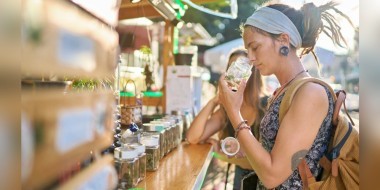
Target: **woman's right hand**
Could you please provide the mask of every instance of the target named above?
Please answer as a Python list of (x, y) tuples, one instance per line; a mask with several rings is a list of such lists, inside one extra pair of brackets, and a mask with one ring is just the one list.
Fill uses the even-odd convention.
[(212, 101), (214, 105), (219, 105), (220, 103), (219, 98), (219, 94), (215, 94), (217, 95), (209, 101)]

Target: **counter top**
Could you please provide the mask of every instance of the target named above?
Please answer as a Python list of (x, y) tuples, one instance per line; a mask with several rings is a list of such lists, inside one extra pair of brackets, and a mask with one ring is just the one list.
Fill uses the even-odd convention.
[(142, 188), (148, 190), (188, 190), (193, 189), (197, 190), (201, 188), (204, 179), (206, 174), (207, 169), (211, 161), (212, 157), (212, 146), (209, 144), (196, 145), (192, 145), (182, 142), (177, 148), (172, 151), (161, 160), (160, 159), (159, 169), (154, 172), (146, 172), (146, 178), (141, 182), (140, 182), (137, 188)]

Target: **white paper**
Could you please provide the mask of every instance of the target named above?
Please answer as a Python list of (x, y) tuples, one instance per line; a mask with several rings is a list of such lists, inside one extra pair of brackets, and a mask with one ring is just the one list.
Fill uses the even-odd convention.
[(91, 109), (87, 108), (83, 109), (77, 109), (67, 110), (60, 112), (57, 125), (56, 144), (58, 151), (62, 153), (66, 152), (84, 143), (92, 141), (94, 137), (94, 114)]

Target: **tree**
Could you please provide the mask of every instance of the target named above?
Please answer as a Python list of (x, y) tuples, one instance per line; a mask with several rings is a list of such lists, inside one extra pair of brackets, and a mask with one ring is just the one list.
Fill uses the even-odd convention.
[[(210, 33), (210, 35), (214, 36), (218, 39), (219, 43), (227, 42), (237, 38), (241, 37), (239, 29), (240, 24), (244, 23), (246, 18), (247, 18), (254, 12), (256, 8), (268, 0), (238, 0), (238, 17), (235, 19), (230, 19), (219, 17), (202, 12), (193, 8), (189, 6), (189, 8), (182, 19), (186, 22), (199, 23)], [(203, 6), (213, 10), (218, 10), (221, 12), (229, 12), (230, 9), (225, 1), (220, 1), (213, 3), (209, 3)], [(204, 47), (200, 49), (207, 49), (211, 47)]]

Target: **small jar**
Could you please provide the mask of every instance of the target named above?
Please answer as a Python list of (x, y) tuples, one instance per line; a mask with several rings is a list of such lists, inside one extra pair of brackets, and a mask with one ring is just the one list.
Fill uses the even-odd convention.
[(145, 179), (146, 173), (146, 158), (145, 147), (144, 145), (139, 143), (134, 143), (136, 144), (130, 144), (130, 146), (136, 149), (138, 153), (139, 165), (139, 175), (138, 179), (139, 182)]
[(166, 133), (165, 138), (165, 143), (166, 147), (165, 148), (165, 153), (163, 154), (167, 155), (171, 150), (173, 146), (173, 133), (170, 126), (170, 122), (161, 121), (163, 120), (161, 119), (159, 120), (155, 120), (150, 122), (154, 124), (159, 124), (163, 126), (165, 130)]
[(133, 188), (137, 186), (138, 180), (138, 176), (136, 176), (136, 171), (135, 171), (138, 159), (138, 155), (137, 150), (131, 147), (119, 147), (114, 149), (115, 167), (116, 168), (118, 175), (118, 188), (125, 189)]
[(153, 136), (143, 136), (141, 139), (141, 144), (145, 145), (146, 149), (145, 151), (146, 153), (146, 170), (149, 171), (155, 171), (158, 169), (159, 165), (159, 157), (160, 159), (159, 150), (160, 152), (159, 142), (158, 138)]
[(160, 158), (161, 160), (164, 156), (166, 152), (166, 139), (165, 141), (166, 135), (166, 131), (163, 125), (160, 124), (146, 123), (144, 124), (143, 125), (143, 129), (144, 133), (143, 136), (147, 134), (158, 134), (159, 136), (160, 154)]

